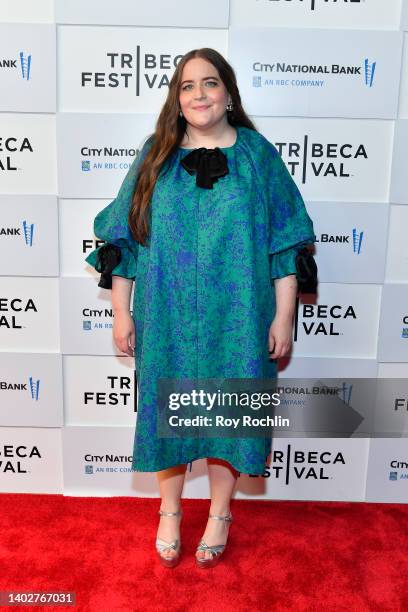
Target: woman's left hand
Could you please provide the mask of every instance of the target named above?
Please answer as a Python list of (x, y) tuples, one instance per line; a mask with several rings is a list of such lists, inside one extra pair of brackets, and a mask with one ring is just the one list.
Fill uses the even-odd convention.
[(292, 342), (292, 337), (293, 321), (291, 317), (279, 318), (281, 317), (275, 317), (270, 327), (268, 340), (270, 357), (272, 359), (283, 357), (289, 352)]

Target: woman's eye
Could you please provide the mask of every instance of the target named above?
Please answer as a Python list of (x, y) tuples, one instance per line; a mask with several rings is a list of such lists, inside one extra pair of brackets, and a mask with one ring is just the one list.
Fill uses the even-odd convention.
[[(218, 83), (215, 81), (206, 81), (205, 85), (210, 85), (211, 87), (216, 86), (217, 86)], [(192, 84), (187, 84), (182, 87), (183, 92), (184, 91), (185, 91), (192, 87)]]

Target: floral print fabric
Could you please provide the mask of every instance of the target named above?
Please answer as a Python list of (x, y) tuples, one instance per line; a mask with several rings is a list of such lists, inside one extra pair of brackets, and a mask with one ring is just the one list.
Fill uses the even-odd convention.
[[(196, 177), (185, 170), (179, 161), (192, 150), (178, 148), (167, 162), (156, 183), (151, 202), (151, 234), (147, 248), (135, 242), (128, 227), (127, 218), (141, 162), (151, 143), (149, 138), (131, 166), (115, 199), (95, 217), (94, 234), (106, 242), (122, 247), (122, 261), (111, 273), (135, 280), (133, 311), (136, 333), (135, 364), (139, 394), (137, 419), (134, 441), (132, 470), (145, 472), (156, 471), (204, 457), (217, 457), (227, 461), (241, 473), (262, 474), (271, 446), (271, 438), (158, 438), (157, 433), (157, 382), (159, 378), (276, 378), (276, 362), (269, 359), (268, 332), (276, 310), (274, 280), (295, 273), (295, 256), (300, 245), (315, 242), (313, 226), (299, 191), (275, 146), (259, 133), (246, 127), (237, 127), (237, 140), (233, 146), (220, 148), (227, 157), (229, 172), (208, 189), (196, 186)], [(85, 260), (95, 267), (97, 248)]]

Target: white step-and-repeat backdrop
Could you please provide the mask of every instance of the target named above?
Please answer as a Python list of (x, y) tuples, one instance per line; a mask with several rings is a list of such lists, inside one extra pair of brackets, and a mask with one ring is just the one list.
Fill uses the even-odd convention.
[[(216, 48), (228, 58), (236, 72), (244, 106), (260, 131), (277, 147), (302, 192), (316, 228), (320, 285), (317, 305), (298, 304), (293, 358), (282, 366), (281, 377), (342, 377), (351, 397), (352, 378), (394, 378), (396, 383), (379, 406), (385, 416), (408, 416), (408, 88), (408, 2), (400, 0), (209, 0), (205, 2), (154, 0), (147, 2), (96, 0), (4, 0), (0, 5), (0, 401), (0, 491), (59, 493), (70, 495), (158, 495), (155, 473), (132, 473), (130, 469), (136, 413), (133, 359), (119, 355), (113, 344), (110, 292), (97, 287), (98, 274), (83, 262), (86, 256), (98, 244), (92, 232), (94, 214), (112, 200), (138, 148), (153, 127), (175, 65), (186, 51), (203, 46)], [(263, 476), (240, 475), (237, 498), (408, 502), (408, 438), (284, 438), (274, 441), (272, 461)], [(204, 458), (189, 464), (184, 497), (209, 496)]]

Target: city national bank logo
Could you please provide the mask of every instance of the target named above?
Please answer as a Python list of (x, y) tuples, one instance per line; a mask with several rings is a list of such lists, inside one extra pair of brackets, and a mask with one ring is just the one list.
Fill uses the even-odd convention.
[(351, 234), (334, 234), (322, 233), (316, 240), (317, 243), (330, 243), (351, 245), (353, 250), (354, 254), (360, 255), (361, 253), (362, 244), (364, 232), (362, 231), (358, 231), (357, 228), (353, 228)]
[(317, 336), (336, 337), (344, 334), (343, 327), (342, 323), (351, 319), (356, 321), (357, 317), (356, 313), (352, 305), (337, 305), (311, 304), (301, 303), (297, 297), (294, 327), (294, 341), (296, 342), (302, 334), (305, 336)]
[(24, 220), (22, 226), (23, 224), (23, 233), (26, 246), (27, 245), (31, 247), (33, 243), (34, 223), (28, 224), (26, 220)]
[(401, 333), (401, 338), (406, 339), (408, 339), (408, 327), (405, 326), (408, 324), (408, 315), (404, 315), (402, 320), (403, 324), (403, 327)]
[(0, 227), (0, 238), (6, 236), (22, 236), (26, 245), (32, 248), (33, 244), (34, 223), (29, 223), (25, 220), (21, 223), (21, 227)]
[[(389, 473), (389, 480), (393, 481), (402, 480), (408, 480), (408, 462), (404, 461), (392, 460), (390, 463), (390, 467), (394, 470)], [(396, 469), (401, 470), (401, 472), (395, 471)]]
[(302, 141), (275, 141), (274, 145), (287, 165), (292, 177), (305, 184), (311, 173), (312, 177), (331, 180), (335, 178), (341, 181), (346, 180), (358, 173), (357, 163), (363, 163), (369, 160), (366, 148), (363, 143), (349, 143), (336, 142), (334, 138), (326, 143), (313, 141), (309, 135), (305, 134)]
[(313, 11), (317, 10), (320, 6), (334, 5), (338, 6), (342, 5), (348, 7), (354, 4), (360, 4), (366, 0), (255, 0), (258, 2), (267, 2), (270, 6), (274, 6), (275, 3), (279, 4), (283, 6), (287, 6), (302, 5), (307, 9)]
[(361, 247), (363, 238), (363, 231), (358, 232), (357, 228), (353, 228), (352, 234), (353, 238), (353, 252), (359, 255), (361, 251)]
[(31, 64), (31, 53), (30, 55), (26, 55), (21, 51), (19, 55), (20, 57), (20, 62), (21, 72), (22, 78), (25, 80), (29, 80), (30, 78)]
[(373, 85), (374, 77), (376, 66), (376, 62), (374, 62), (370, 63), (367, 57), (364, 61), (364, 73), (365, 83), (368, 87), (372, 87)]
[(345, 404), (351, 406), (351, 400), (353, 385), (345, 382), (343, 382), (341, 388), (340, 386), (340, 391), (339, 396)]
[[(129, 148), (106, 147), (94, 148), (86, 146), (81, 147), (81, 155), (89, 159), (81, 159), (81, 169), (84, 173), (93, 170), (119, 170), (128, 171), (135, 158), (139, 153), (139, 149)], [(100, 161), (101, 157), (106, 159), (104, 161)], [(130, 161), (124, 160), (124, 158), (130, 158)]]
[(39, 395), (40, 381), (39, 379), (35, 380), (31, 377), (29, 379), (29, 386), (32, 400), (38, 401), (39, 399)]
[(98, 473), (114, 473), (125, 472), (127, 473), (132, 471), (131, 466), (125, 464), (131, 464), (132, 460), (132, 455), (128, 456), (111, 454), (99, 455), (101, 456), (87, 454), (84, 458), (86, 463), (84, 467), (84, 473), (90, 475)]
[(29, 391), (32, 400), (37, 401), (39, 400), (40, 379), (34, 380), (34, 378), (30, 376), (28, 380), (28, 383), (16, 382), (0, 381), (0, 391)]
[(97, 319), (113, 319), (113, 308), (108, 308), (96, 309), (84, 308), (82, 312), (82, 316), (87, 317), (82, 323), (82, 329), (85, 331), (91, 331), (95, 329), (112, 329), (113, 325), (112, 321), (102, 321)]
[(23, 51), (19, 51), (19, 59), (0, 59), (0, 69), (11, 69), (18, 70), (20, 75), (22, 79), (27, 81), (30, 80), (31, 64), (31, 54), (26, 55)]
[(90, 71), (82, 71), (80, 75), (81, 88), (103, 89), (107, 87), (118, 90), (125, 89), (130, 90), (136, 96), (142, 95), (144, 89), (153, 90), (160, 90), (164, 87), (168, 87), (174, 70), (184, 54), (173, 55), (168, 53), (161, 54), (145, 52), (140, 45), (136, 45), (135, 50), (126, 53), (110, 52), (105, 53), (105, 70), (96, 72)]
[[(322, 76), (313, 78), (313, 75), (336, 75), (363, 78), (363, 83), (370, 88), (374, 85), (374, 77), (376, 69), (376, 62), (371, 62), (366, 57), (361, 65), (350, 65), (332, 64), (328, 65), (316, 64), (302, 64), (290, 63), (283, 61), (278, 61), (270, 63), (264, 63), (260, 61), (254, 61), (251, 68), (256, 75), (252, 75), (252, 85), (255, 88), (268, 87), (280, 88), (284, 87), (311, 88), (323, 88), (328, 80)], [(275, 78), (270, 78), (270, 75), (276, 75)], [(292, 77), (288, 76), (290, 74), (294, 75)]]

